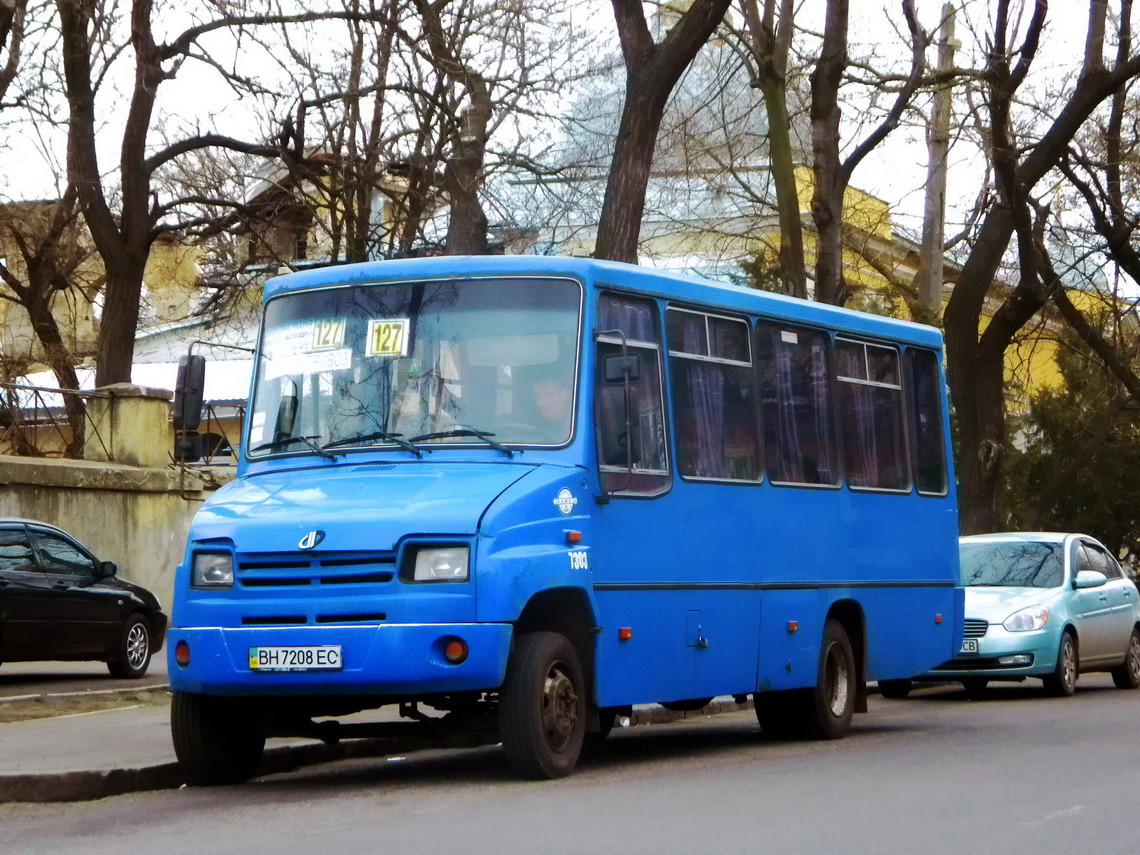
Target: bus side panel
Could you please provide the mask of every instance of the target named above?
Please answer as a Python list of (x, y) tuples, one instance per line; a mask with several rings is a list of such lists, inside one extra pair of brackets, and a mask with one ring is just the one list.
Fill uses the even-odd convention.
[(820, 644), (827, 604), (825, 600), (827, 594), (818, 590), (799, 589), (795, 590), (771, 590), (764, 592), (763, 613), (760, 630), (759, 649), (759, 663), (754, 688), (759, 691), (778, 690), (813, 686), (816, 681)]
[(912, 677), (931, 667), (925, 663), (934, 661), (940, 663), (950, 658), (960, 643), (960, 633), (963, 593), (960, 588), (896, 588), (877, 592), (866, 603), (868, 655), (866, 676), (868, 680), (898, 679)]
[(614, 706), (652, 701), (673, 701), (752, 692), (755, 680), (755, 652), (759, 643), (760, 591), (729, 590), (604, 590), (596, 592), (601, 630), (597, 641), (596, 676), (597, 703), (601, 706)]

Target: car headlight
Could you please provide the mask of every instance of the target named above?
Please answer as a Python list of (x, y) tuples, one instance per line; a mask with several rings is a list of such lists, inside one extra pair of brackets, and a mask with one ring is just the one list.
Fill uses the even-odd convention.
[(234, 579), (232, 555), (227, 552), (199, 552), (194, 554), (192, 570), (191, 586), (197, 588), (209, 588), (232, 587)]
[(460, 582), (468, 580), (469, 568), (469, 548), (465, 546), (456, 546), (452, 547), (429, 547), (417, 549), (415, 557), (412, 580), (416, 582), (449, 581)]
[(1005, 629), (1012, 632), (1039, 630), (1045, 626), (1049, 615), (1049, 609), (1042, 605), (1034, 605), (1020, 610), (1010, 615), (1002, 624)]

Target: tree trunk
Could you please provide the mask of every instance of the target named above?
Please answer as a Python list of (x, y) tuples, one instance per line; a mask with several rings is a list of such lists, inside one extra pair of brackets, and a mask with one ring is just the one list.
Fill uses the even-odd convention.
[(140, 314), (140, 295), (146, 256), (144, 251), (140, 259), (136, 257), (133, 261), (125, 260), (121, 263), (108, 266), (97, 354), (96, 385), (101, 386), (131, 381), (134, 342)]
[(779, 264), (785, 294), (804, 299), (808, 298), (799, 194), (795, 178), (795, 162), (786, 103), (786, 90), (782, 79), (778, 84), (761, 83), (768, 118), (770, 170), (774, 182), (780, 231)]
[(459, 131), (452, 156), (445, 167), (444, 185), (450, 200), (450, 213), (445, 252), (449, 255), (481, 255), (487, 252), (487, 232), (488, 222), (479, 197), (484, 178), (484, 165), (488, 128), (491, 118), (491, 106), (485, 87), (472, 92), (474, 104), (461, 116)]
[(641, 80), (641, 75), (628, 75), (627, 92), (604, 198), (594, 256), (598, 258), (637, 264), (638, 258), (637, 248), (644, 211), (646, 191), (657, 137), (668, 93), (650, 81)]
[(847, 0), (829, 0), (827, 5), (824, 38), (818, 62), (811, 76), (811, 115), (814, 183), (811, 211), (816, 230), (816, 253), (815, 300), (839, 306), (846, 301), (848, 294), (843, 275), (843, 199), (845, 183), (842, 177), (839, 150), (841, 112), (838, 103), (838, 92), (842, 74), (847, 62), (847, 48), (848, 7)]
[(668, 98), (680, 77), (723, 19), (731, 0), (692, 0), (661, 42), (654, 43), (644, 16), (641, 0), (611, 0), (614, 11), (626, 69), (626, 89), (622, 115), (604, 197), (594, 254), (596, 258), (635, 263), (647, 188), (657, 135)]

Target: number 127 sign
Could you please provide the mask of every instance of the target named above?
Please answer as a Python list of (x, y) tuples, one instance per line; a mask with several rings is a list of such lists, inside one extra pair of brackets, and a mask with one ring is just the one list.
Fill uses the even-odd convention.
[(387, 320), (369, 320), (368, 325), (366, 347), (366, 356), (382, 356), (386, 357), (407, 356), (408, 352), (408, 335), (409, 319), (389, 319)]

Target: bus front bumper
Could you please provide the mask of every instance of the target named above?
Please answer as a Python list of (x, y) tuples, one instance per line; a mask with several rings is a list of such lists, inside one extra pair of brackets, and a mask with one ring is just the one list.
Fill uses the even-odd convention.
[[(514, 628), (509, 624), (411, 624), (291, 626), (224, 628), (171, 628), (168, 637), (168, 671), (172, 690), (221, 695), (410, 695), (495, 689), (503, 682)], [(322, 669), (301, 665), (298, 670), (261, 670), (254, 667), (258, 651), (270, 650), (281, 667), (293, 667), (289, 657), (314, 660)], [(468, 656), (460, 663), (450, 663), (443, 653), (447, 643), (460, 638), (468, 647)], [(283, 655), (285, 650), (298, 648), (326, 651), (318, 657), (311, 653)], [(184, 643), (189, 649), (189, 662), (183, 667), (177, 660)], [(329, 659), (339, 659), (339, 668), (327, 668)]]

